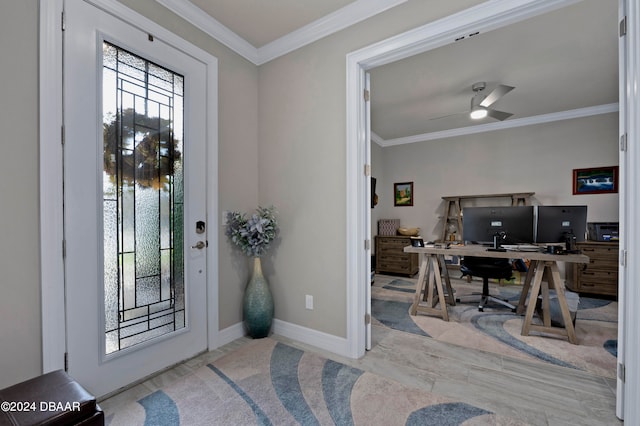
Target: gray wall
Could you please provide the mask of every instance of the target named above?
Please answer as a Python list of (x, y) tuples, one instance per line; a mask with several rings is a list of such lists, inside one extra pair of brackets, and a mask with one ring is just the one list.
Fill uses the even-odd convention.
[[(533, 204), (552, 205), (572, 205), (583, 204), (588, 206), (588, 221), (618, 221), (618, 194), (572, 195), (572, 169), (618, 165), (618, 113), (602, 115), (432, 141), (382, 148), (380, 157), (381, 170), (373, 168), (373, 174), (382, 176), (378, 183), (379, 204), (376, 208), (378, 218), (398, 218), (405, 227), (420, 227), (422, 236), (428, 240), (440, 239), (444, 205), (442, 196), (520, 192), (535, 192)], [(414, 207), (393, 207), (393, 182), (414, 182)], [(506, 200), (479, 200), (478, 205), (501, 202)]]
[(0, 317), (0, 388), (38, 374), (41, 369), (41, 338), (39, 232), (38, 111), (38, 8), (36, 0), (15, 2), (4, 2), (0, 16), (0, 56), (2, 60), (2, 69), (0, 81), (1, 104), (0, 125), (3, 134), (1, 145), (4, 152), (0, 156), (0, 271), (1, 278)]
[[(278, 319), (341, 337), (346, 337), (346, 132), (346, 55), (358, 49), (479, 3), (481, 1), (410, 1), (404, 4), (261, 66), (259, 73), (259, 133), (260, 177), (259, 196), (262, 203), (274, 204), (281, 210), (282, 240), (271, 260), (273, 271), (269, 278), (276, 304), (275, 315)], [(305, 294), (314, 296), (314, 310), (305, 310)]]

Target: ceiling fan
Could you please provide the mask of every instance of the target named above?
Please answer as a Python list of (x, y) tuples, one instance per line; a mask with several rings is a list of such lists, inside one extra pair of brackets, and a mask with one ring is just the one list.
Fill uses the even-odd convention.
[(488, 116), (501, 121), (506, 119), (514, 114), (497, 110), (489, 108), (503, 96), (515, 88), (507, 85), (500, 84), (488, 94), (483, 93), (486, 87), (486, 82), (477, 82), (472, 85), (472, 89), (474, 93), (473, 97), (471, 99), (471, 106), (470, 111), (461, 112), (430, 118), (427, 120), (435, 120), (448, 117), (467, 114), (473, 119), (481, 119)]
[(475, 93), (471, 100), (471, 108), (470, 117), (473, 119), (480, 119), (488, 116), (496, 119), (502, 121), (513, 115), (513, 114), (489, 108), (503, 96), (515, 88), (514, 87), (501, 84), (498, 85), (493, 91), (486, 95), (483, 93), (486, 86), (486, 82), (479, 82), (472, 85), (472, 89)]

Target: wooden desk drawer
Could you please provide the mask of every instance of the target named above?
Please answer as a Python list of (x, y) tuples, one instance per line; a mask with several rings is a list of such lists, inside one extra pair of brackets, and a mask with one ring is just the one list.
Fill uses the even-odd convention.
[(388, 264), (405, 263), (409, 263), (411, 259), (410, 258), (409, 254), (388, 254), (390, 255), (383, 256), (381, 260), (381, 262), (390, 263)]
[(384, 254), (392, 255), (400, 253), (403, 253), (403, 249), (406, 245), (405, 246), (397, 247), (382, 245), (378, 245), (378, 250), (379, 254), (386, 255)]
[(617, 271), (618, 269), (618, 258), (612, 259), (607, 259), (592, 257), (590, 257), (589, 263), (585, 265), (587, 270), (591, 270), (596, 271), (594, 270)]
[(410, 244), (410, 239), (406, 238), (402, 238), (388, 237), (383, 240), (379, 241), (379, 247), (382, 249), (391, 249), (395, 250), (402, 249)]
[(618, 247), (617, 245), (614, 247), (593, 247), (591, 246), (581, 247), (582, 254), (584, 254), (590, 257), (590, 259), (595, 258), (602, 260), (613, 261), (611, 262), (617, 263), (619, 253), (618, 252)]
[(617, 295), (618, 277), (618, 271), (606, 271), (585, 269), (587, 270), (578, 270), (577, 291), (581, 292), (608, 295)]
[(378, 263), (379, 269), (381, 271), (394, 272), (411, 275), (415, 273), (410, 264), (406, 262), (405, 263), (393, 262), (388, 262), (382, 261)]
[(617, 257), (619, 244), (616, 242), (580, 242), (576, 244), (578, 248), (585, 252), (592, 252), (596, 251), (599, 253), (611, 253)]
[(590, 278), (586, 278), (579, 281), (579, 286), (576, 290), (580, 292), (608, 295), (617, 295), (617, 280), (612, 282), (607, 282), (596, 280)]
[(587, 269), (585, 270), (578, 270), (578, 276), (580, 281), (601, 282), (617, 282), (618, 276), (618, 271), (595, 270)]

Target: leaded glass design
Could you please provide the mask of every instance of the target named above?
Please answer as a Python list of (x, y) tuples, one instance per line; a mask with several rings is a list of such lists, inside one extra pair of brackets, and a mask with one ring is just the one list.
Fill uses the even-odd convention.
[(183, 231), (183, 97), (184, 77), (105, 41), (103, 47), (103, 108), (104, 162), (103, 185), (105, 346), (107, 355), (185, 327)]

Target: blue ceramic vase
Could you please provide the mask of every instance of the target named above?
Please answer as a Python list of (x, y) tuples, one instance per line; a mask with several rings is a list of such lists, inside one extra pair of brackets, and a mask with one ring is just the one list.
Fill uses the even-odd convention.
[(253, 273), (249, 281), (245, 290), (243, 305), (243, 312), (244, 322), (248, 335), (253, 338), (263, 338), (268, 336), (271, 328), (274, 311), (274, 304), (272, 295), (268, 284), (262, 272), (260, 257), (254, 257)]

